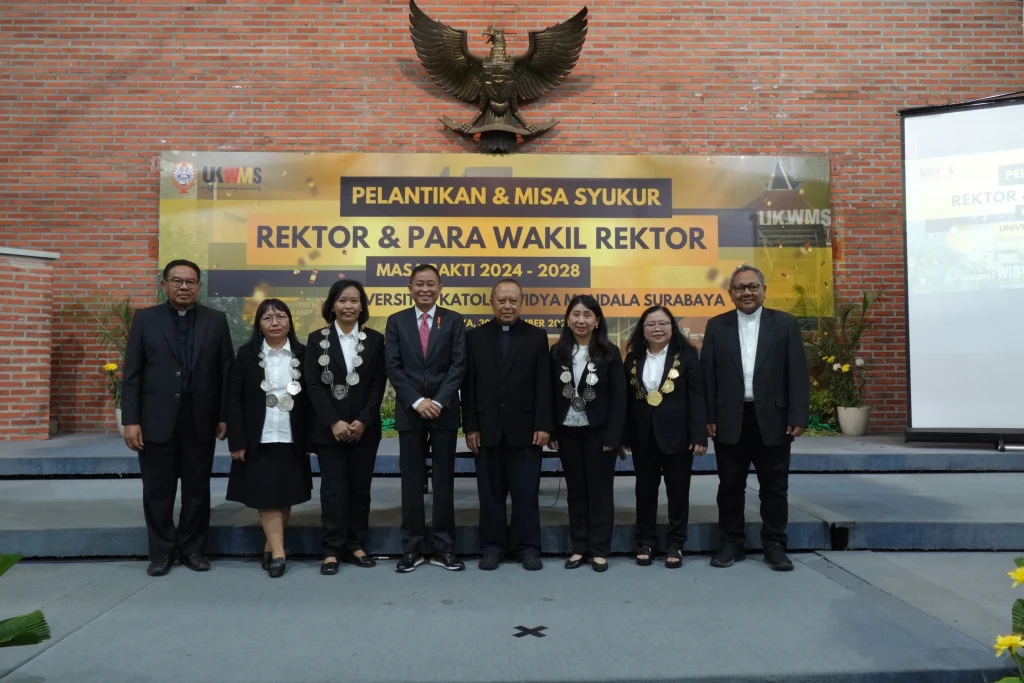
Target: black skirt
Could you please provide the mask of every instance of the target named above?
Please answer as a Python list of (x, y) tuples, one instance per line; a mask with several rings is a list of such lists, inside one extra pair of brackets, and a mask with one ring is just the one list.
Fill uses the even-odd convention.
[(229, 501), (238, 502), (255, 509), (274, 509), (285, 508), (306, 502), (311, 499), (312, 477), (309, 455), (304, 453), (300, 455), (293, 444), (283, 443), (260, 444), (259, 453), (251, 458), (247, 456), (246, 461), (232, 461), (226, 497)]

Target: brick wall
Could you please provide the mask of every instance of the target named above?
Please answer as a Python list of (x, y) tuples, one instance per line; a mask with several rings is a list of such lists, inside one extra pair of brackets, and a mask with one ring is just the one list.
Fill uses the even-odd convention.
[[(417, 63), (407, 33), (407, 5), (403, 0), (263, 1), (30, 2), (15, 0), (0, 7), (0, 86), (12, 95), (0, 102), (0, 162), (6, 182), (0, 244), (60, 250), (62, 294), (92, 289), (129, 294), (143, 303), (155, 294), (157, 218), (157, 154), (165, 149), (240, 150), (470, 152), (474, 147), (442, 129), (435, 116), (469, 112), (434, 86)], [(560, 118), (564, 123), (526, 149), (554, 153), (685, 154), (810, 154), (831, 156), (833, 199), (841, 257), (834, 274), (841, 293), (882, 286), (889, 291), (877, 331), (868, 339), (868, 355), (880, 367), (872, 386), (873, 429), (899, 429), (905, 425), (905, 386), (899, 108), (954, 101), (1016, 90), (1024, 83), (1021, 0), (958, 1), (942, 0), (806, 0), (799, 2), (732, 0), (586, 0), (591, 12), (589, 36), (579, 64), (567, 83), (529, 109), (530, 119)], [(90, 431), (114, 428), (89, 334), (63, 323), (56, 378), (69, 389), (54, 402), (62, 430)], [(525, 31), (559, 22), (576, 11), (584, 0), (487, 3), (474, 0), (422, 0), (421, 7), (434, 17), (478, 33), (490, 22), (521, 33), (509, 43), (512, 53), (525, 49)]]
[(13, 255), (0, 248), (0, 441), (15, 440), (44, 440), (49, 438), (51, 406), (51, 373), (54, 261), (56, 254), (41, 254), (37, 256)]

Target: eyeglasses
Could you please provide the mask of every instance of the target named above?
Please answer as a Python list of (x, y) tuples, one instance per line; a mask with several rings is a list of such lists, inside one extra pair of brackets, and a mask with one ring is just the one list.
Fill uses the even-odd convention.
[(756, 293), (760, 291), (763, 286), (759, 283), (752, 283), (745, 285), (735, 285), (731, 287), (732, 291), (736, 294), (742, 294), (744, 291), (748, 291), (752, 293)]
[(668, 321), (656, 321), (652, 322), (648, 322), (644, 323), (643, 328), (650, 330), (661, 328), (668, 328), (672, 326), (672, 322)]
[(194, 279), (183, 280), (179, 278), (173, 278), (167, 281), (172, 289), (180, 289), (183, 285), (190, 289), (194, 289), (199, 285), (199, 281)]
[(261, 322), (269, 323), (274, 322), (287, 322), (289, 317), (285, 314), (268, 314), (270, 315), (265, 315), (261, 318)]

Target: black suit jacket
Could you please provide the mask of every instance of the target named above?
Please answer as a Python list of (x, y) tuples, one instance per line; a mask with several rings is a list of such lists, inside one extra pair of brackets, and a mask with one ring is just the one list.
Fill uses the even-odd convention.
[(492, 448), (500, 444), (503, 434), (511, 448), (526, 448), (532, 446), (534, 431), (552, 432), (551, 385), (550, 361), (546, 331), (520, 320), (510, 327), (512, 336), (507, 359), (503, 362), (499, 336), (501, 325), (497, 320), (493, 320), (466, 333), (467, 369), (462, 391), (463, 428), (466, 433), (481, 432), (481, 446)]
[[(248, 343), (240, 348), (231, 367), (227, 406), (228, 443), (231, 451), (246, 450), (246, 461), (259, 457), (262, 434), (266, 416), (265, 393), (260, 386), (265, 377), (264, 368), (259, 366), (259, 353), (261, 346), (254, 348)], [(307, 452), (306, 444), (310, 414), (309, 400), (304, 377), (300, 375), (298, 380), (303, 390), (294, 396), (295, 404), (289, 415), (293, 446), (296, 454), (301, 455)], [(292, 352), (300, 362), (304, 359), (305, 346), (292, 344)], [(298, 369), (302, 372), (301, 364)]]
[[(381, 438), (380, 410), (386, 385), (383, 335), (372, 329), (361, 327), (360, 331), (366, 333), (366, 339), (362, 342), (365, 350), (360, 354), (364, 363), (357, 370), (360, 380), (358, 384), (350, 386), (347, 396), (340, 401), (334, 398), (329, 387), (320, 380), (324, 367), (319, 365), (318, 360), (323, 353), (319, 342), (325, 338), (319, 329), (310, 334), (306, 346), (307, 351), (303, 363), (306, 386), (314, 417), (310, 426), (310, 443), (315, 444), (338, 444), (331, 430), (331, 425), (340, 420), (346, 422), (358, 420), (366, 426), (362, 441)], [(333, 322), (329, 325), (329, 369), (333, 372), (335, 384), (344, 383), (349, 370), (346, 365), (336, 328)]]
[(194, 351), (191, 359), (180, 359), (177, 334), (169, 307), (164, 303), (136, 311), (128, 337), (122, 383), (122, 423), (126, 425), (140, 425), (144, 441), (158, 443), (170, 441), (174, 433), (181, 397), (181, 372), (186, 362), (190, 366), (192, 418), (200, 440), (214, 440), (218, 423), (226, 420), (227, 385), (233, 350), (226, 317), (223, 312), (201, 305), (195, 305)]
[(457, 430), (460, 425), (460, 403), (459, 390), (465, 377), (466, 361), (466, 332), (463, 318), (459, 313), (437, 306), (428, 341), (427, 357), (423, 356), (419, 333), (419, 309), (414, 307), (393, 314), (388, 318), (385, 333), (385, 351), (387, 376), (396, 392), (396, 429), (400, 431), (416, 429), (422, 419), (411, 405), (420, 398), (432, 399), (442, 405), (442, 415), (429, 422), (433, 427)]
[[(604, 446), (616, 449), (621, 445), (626, 415), (626, 383), (624, 377), (622, 360), (617, 348), (608, 362), (596, 365), (597, 384), (594, 385), (596, 396), (593, 401), (587, 403), (586, 412), (588, 426), (596, 428), (604, 428)], [(558, 431), (565, 428), (563, 424), (570, 409), (570, 401), (561, 394), (564, 384), (560, 378), (563, 371), (563, 364), (558, 361), (553, 347), (551, 353), (551, 364), (553, 388), (554, 430), (553, 440), (557, 440)], [(587, 386), (584, 381), (588, 373), (586, 371), (576, 384), (580, 393)], [(565, 366), (572, 373), (571, 358)]]
[[(809, 416), (809, 375), (802, 335), (796, 318), (785, 312), (763, 308), (760, 319), (753, 378), (754, 403), (762, 440), (767, 445), (779, 445), (793, 441), (786, 433), (787, 427), (807, 427)], [(702, 348), (701, 359), (707, 386), (708, 422), (717, 425), (717, 441), (732, 445), (739, 441), (742, 427), (744, 394), (744, 383), (737, 311), (732, 311), (712, 318), (708, 323)]]
[[(697, 352), (691, 347), (685, 347), (679, 354), (678, 378), (674, 380), (674, 391), (663, 395), (663, 402), (654, 408), (644, 400), (637, 399), (635, 389), (631, 383), (633, 377), (634, 355), (631, 351), (625, 359), (625, 377), (628, 384), (627, 415), (627, 437), (629, 447), (635, 452), (643, 453), (650, 447), (649, 438), (653, 428), (658, 448), (665, 454), (679, 454), (688, 452), (690, 444), (707, 445), (706, 420), (706, 403), (704, 381)], [(636, 359), (636, 377), (641, 386), (647, 357), (646, 351)], [(674, 351), (668, 350), (659, 389), (673, 367)]]

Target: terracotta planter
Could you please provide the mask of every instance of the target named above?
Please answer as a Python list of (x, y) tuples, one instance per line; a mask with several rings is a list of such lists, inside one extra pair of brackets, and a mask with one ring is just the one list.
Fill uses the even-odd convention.
[(860, 407), (837, 407), (837, 414), (838, 420), (841, 431), (844, 435), (855, 436), (862, 436), (866, 434), (867, 430), (869, 414), (869, 407), (864, 406)]
[(122, 423), (122, 412), (120, 408), (116, 408), (115, 411), (116, 419), (118, 430), (122, 438), (124, 437), (124, 427)]

